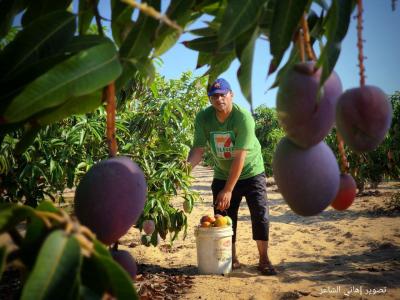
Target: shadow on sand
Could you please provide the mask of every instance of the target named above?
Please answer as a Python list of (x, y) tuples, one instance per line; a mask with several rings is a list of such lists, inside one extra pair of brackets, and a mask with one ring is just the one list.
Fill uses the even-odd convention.
[(400, 247), (389, 243), (385, 243), (374, 249), (368, 250), (360, 254), (333, 256), (325, 258), (322, 262), (282, 262), (275, 266), (280, 274), (280, 280), (284, 282), (297, 282), (304, 279), (317, 282), (325, 282), (331, 284), (337, 284), (385, 286), (393, 288), (400, 287)]

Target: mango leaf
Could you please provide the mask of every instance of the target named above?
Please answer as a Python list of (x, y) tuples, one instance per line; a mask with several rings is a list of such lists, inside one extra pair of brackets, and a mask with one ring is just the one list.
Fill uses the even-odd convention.
[(82, 51), (63, 62), (57, 65), (46, 73), (27, 85), (23, 92), (13, 99), (4, 114), (4, 119), (8, 122), (16, 122), (26, 119), (39, 112), (62, 104), (69, 98), (76, 97), (90, 93), (104, 86), (119, 76), (121, 72), (121, 67), (118, 60), (114, 46), (109, 43), (105, 43), (86, 50)]
[(97, 255), (101, 256), (112, 257), (110, 253), (107, 249), (106, 246), (96, 239), (93, 242), (94, 246), (94, 250), (97, 254)]
[[(21, 257), (25, 265), (26, 265), (30, 268), (32, 268), (35, 262), (35, 260), (42, 244), (46, 237), (48, 230), (43, 221), (38, 217), (35, 214), (30, 220), (27, 226), (26, 231), (25, 237), (23, 240), (21, 248)], [(52, 202), (48, 201), (43, 201), (36, 207), (35, 211), (43, 211), (57, 213), (58, 209), (54, 206)]]
[[(108, 38), (97, 35), (85, 35), (83, 36), (73, 36), (65, 46), (59, 49), (58, 53), (53, 55), (49, 55), (39, 58), (30, 64), (24, 64), (15, 72), (11, 76), (7, 76), (4, 80), (0, 82), (0, 88), (2, 92), (0, 96), (0, 115), (8, 105), (11, 99), (13, 98), (24, 89), (26, 85), (41, 75), (47, 72), (52, 67), (84, 49), (87, 49), (103, 43), (113, 43)], [(62, 46), (63, 44), (57, 45)]]
[(40, 126), (34, 125), (33, 126), (29, 124), (28, 126), (24, 131), (21, 138), (18, 142), (15, 147), (15, 154), (20, 155), (32, 144), (35, 138), (39, 132), (41, 128)]
[(21, 222), (34, 215), (34, 209), (28, 206), (23, 206), (12, 204), (0, 204), (0, 233), (6, 232), (9, 229), (14, 227)]
[(198, 55), (197, 63), (196, 65), (196, 69), (200, 68), (206, 65), (211, 63), (212, 58), (212, 54), (203, 52), (199, 52)]
[(210, 63), (210, 67), (206, 73), (203, 75), (207, 75), (209, 76), (208, 81), (208, 85), (211, 85), (218, 77), (221, 74), (228, 69), (233, 60), (236, 58), (235, 52), (233, 51), (229, 53), (218, 54), (214, 56), (213, 57)]
[(258, 25), (263, 34), (269, 37), (274, 13), (274, 11), (277, 0), (268, 0), (261, 9), (262, 9), (261, 15), (260, 16), (258, 20)]
[(0, 81), (4, 81), (20, 68), (28, 64), (34, 63), (40, 58), (45, 56), (47, 57), (57, 53), (59, 49), (66, 45), (73, 36), (75, 29), (75, 15), (64, 11), (59, 11), (45, 16), (33, 22), (30, 26), (19, 32), (13, 41), (6, 46), (0, 55), (0, 63), (2, 70)]
[(318, 66), (322, 66), (322, 72), (320, 82), (321, 87), (325, 82), (333, 70), (339, 57), (341, 49), (341, 43), (347, 33), (353, 9), (354, 9), (355, 1), (338, 0), (333, 0), (330, 8), (326, 17), (326, 35), (327, 41), (322, 51), (317, 63)]
[(87, 35), (79, 36), (74, 36), (70, 41), (65, 47), (63, 50), (65, 52), (75, 54), (81, 51), (101, 44), (106, 43), (113, 44), (113, 43), (109, 38), (100, 36), (98, 35), (91, 34)]
[(221, 48), (233, 41), (243, 33), (252, 27), (257, 21), (262, 9), (259, 9), (265, 4), (266, 0), (249, 0), (245, 1), (239, 0), (232, 0), (229, 1), (223, 18), (221, 27), (218, 36), (219, 47)]
[(0, 280), (1, 280), (2, 275), (5, 269), (6, 265), (7, 250), (6, 246), (1, 246), (0, 249)]
[(27, 6), (27, 2), (24, 0), (4, 0), (0, 2), (0, 12), (2, 12), (2, 16), (0, 19), (0, 39), (1, 39), (6, 36), (10, 29), (11, 28), (14, 17)]
[(148, 84), (152, 82), (153, 82), (154, 79), (156, 74), (156, 71), (151, 59), (150, 58), (146, 59), (140, 59), (142, 60), (130, 59), (128, 61), (133, 64), (131, 65), (138, 71), (140, 76), (143, 78), (143, 82), (148, 83)]
[(214, 53), (218, 47), (218, 40), (217, 36), (204, 36), (206, 37), (202, 37), (194, 39), (190, 41), (186, 41), (182, 42), (183, 45), (190, 49), (201, 52)]
[(99, 0), (90, 0), (92, 1), (84, 0), (79, 0), (79, 6), (78, 21), (79, 35), (83, 35), (87, 32), (94, 17), (94, 10), (93, 8), (98, 6), (98, 4)]
[(208, 36), (213, 36), (217, 35), (217, 33), (213, 28), (209, 27), (204, 27), (202, 28), (194, 29), (187, 32), (193, 35), (205, 37)]
[(132, 18), (133, 8), (124, 3), (119, 0), (111, 0), (111, 25), (112, 35), (114, 40), (119, 47), (121, 45), (132, 28), (134, 23), (131, 19)]
[[(201, 2), (196, 4), (194, 8), (195, 11), (200, 11), (204, 13), (209, 15), (216, 16), (222, 12), (220, 11), (225, 11), (225, 9), (227, 5), (227, 1), (225, 0), (220, 1), (210, 0), (206, 0), (204, 1), (200, 1)], [(196, 2), (200, 2), (198, 1), (196, 1)]]
[[(126, 82), (137, 70), (130, 65), (129, 59), (135, 59), (138, 61), (143, 58), (148, 58), (153, 47), (152, 43), (159, 21), (153, 18), (144, 13), (140, 13), (137, 21), (122, 44), (119, 50), (123, 70), (121, 75), (116, 82), (116, 91), (118, 91), (124, 86)], [(152, 0), (147, 3), (160, 12), (160, 0)]]
[(28, 7), (21, 20), (23, 27), (26, 27), (42, 16), (43, 16), (52, 12), (66, 10), (70, 5), (72, 0), (60, 0), (56, 1), (52, 0), (36, 0), (34, 1), (29, 1)]
[[(252, 111), (252, 95), (251, 91), (252, 83), (252, 72), (253, 60), (255, 48), (255, 43), (257, 38), (259, 34), (259, 30), (257, 27), (246, 35), (243, 39), (238, 41), (237, 46), (237, 56), (241, 64), (237, 72), (238, 80), (243, 94), (246, 98), (250, 105)], [(248, 36), (250, 36), (250, 40), (248, 40)]]
[(90, 258), (85, 258), (82, 270), (82, 283), (87, 287), (95, 292), (95, 293), (102, 294), (106, 291), (116, 298), (119, 299), (138, 299), (138, 296), (133, 285), (132, 280), (126, 271), (108, 255), (100, 255), (95, 251)]
[(0, 94), (0, 115), (3, 115), (5, 111), (13, 99), (19, 94), (23, 91), (26, 86), (48, 71), (58, 64), (66, 60), (71, 56), (65, 53), (45, 58), (38, 61), (25, 67), (20, 68), (17, 73), (14, 73), (14, 75), (9, 77), (7, 81), (0, 83), (0, 89), (4, 92)]
[[(284, 66), (279, 70), (277, 74), (274, 82), (269, 89), (272, 89), (278, 86), (280, 81), (282, 77), (284, 77), (287, 70), (291, 69), (294, 65), (300, 61), (300, 54), (298, 48), (299, 47), (292, 47), (292, 49), (288, 59)], [(308, 23), (309, 29), (311, 32), (309, 33), (315, 32), (315, 37), (319, 37), (319, 35), (318, 35), (321, 31), (323, 18), (318, 18), (314, 12), (310, 11), (308, 18)], [(315, 38), (311, 38), (311, 47), (315, 41)]]
[(289, 46), (294, 34), (298, 27), (301, 18), (310, 0), (282, 0), (275, 3), (274, 13), (270, 33), (270, 52), (273, 57), (269, 70), (269, 74), (273, 73), (277, 69), (286, 50)]
[(289, 58), (284, 66), (279, 70), (277, 74), (274, 82), (270, 88), (268, 89), (272, 89), (278, 86), (281, 79), (282, 78), (284, 77), (286, 72), (290, 69), (297, 63), (300, 61), (300, 56), (299, 52), (298, 47), (292, 47), (292, 49)]
[(36, 260), (34, 267), (27, 280), (23, 288), (21, 299), (68, 299), (71, 294), (76, 278), (79, 274), (81, 264), (81, 260), (80, 246), (77, 240), (72, 236), (67, 236), (64, 231), (56, 230), (51, 233), (44, 242)]
[[(154, 44), (155, 51), (154, 55), (159, 56), (161, 55), (171, 48), (178, 40), (181, 34), (181, 32), (176, 29), (171, 27), (164, 23), (161, 23), (158, 28), (156, 38)], [(172, 0), (166, 12), (168, 18), (175, 21), (180, 27), (184, 28), (191, 19), (191, 8), (195, 2), (194, 0)]]
[(83, 114), (94, 111), (98, 107), (102, 104), (102, 90), (100, 89), (92, 93), (76, 97), (71, 98), (67, 100), (61, 105), (53, 109), (49, 109), (42, 113), (35, 119), (37, 124), (42, 125), (49, 125), (65, 118), (72, 115)]
[(11, 100), (25, 88), (27, 84), (46, 72), (57, 64), (63, 61), (82, 50), (107, 42), (111, 44), (113, 43), (107, 38), (96, 35), (86, 35), (82, 36), (75, 36), (70, 41), (58, 54), (41, 58), (31, 64), (25, 64), (18, 69), (12, 76), (8, 76), (5, 80), (0, 83), (0, 88), (2, 92), (0, 96), (0, 114), (2, 114), (9, 104)]
[(190, 49), (195, 50), (200, 52), (211, 53), (228, 53), (234, 50), (234, 43), (232, 43), (228, 44), (221, 48), (218, 48), (218, 37), (216, 36), (207, 36), (198, 38), (195, 39), (190, 41), (186, 41), (182, 42), (183, 45)]

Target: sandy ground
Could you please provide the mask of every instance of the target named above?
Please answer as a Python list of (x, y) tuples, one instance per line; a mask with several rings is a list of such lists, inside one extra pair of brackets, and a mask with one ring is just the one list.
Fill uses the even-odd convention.
[[(268, 193), (270, 208), (270, 257), (278, 272), (278, 276), (261, 276), (256, 268), (258, 260), (257, 246), (252, 239), (250, 217), (246, 203), (243, 198), (239, 213), (237, 251), (243, 267), (226, 275), (199, 275), (197, 267), (197, 257), (194, 230), (203, 214), (212, 214), (212, 195), (210, 189), (212, 178), (212, 170), (204, 167), (198, 167), (193, 171), (194, 180), (192, 188), (200, 193), (202, 200), (196, 203), (192, 213), (188, 217), (189, 228), (186, 239), (182, 239), (182, 233), (171, 247), (168, 238), (156, 247), (146, 247), (140, 243), (141, 232), (133, 227), (120, 241), (120, 248), (129, 250), (138, 262), (139, 270), (137, 285), (139, 291), (156, 291), (141, 299), (300, 299), (400, 299), (400, 210), (387, 210), (386, 205), (392, 194), (400, 192), (400, 182), (391, 182), (380, 185), (378, 190), (366, 190), (366, 196), (357, 197), (354, 204), (347, 211), (339, 212), (330, 208), (315, 217), (301, 217), (292, 212), (277, 191), (277, 186), (269, 184)], [(171, 202), (175, 207), (182, 208), (182, 199), (176, 198)], [(268, 183), (273, 183), (273, 178), (268, 178)]]
[[(400, 212), (387, 212), (382, 209), (386, 200), (395, 192), (400, 192), (400, 182), (387, 183), (380, 186), (377, 195), (372, 192), (370, 196), (358, 197), (350, 209), (341, 213), (330, 208), (317, 216), (305, 218), (294, 214), (287, 206), (274, 185), (267, 187), (270, 206), (270, 257), (279, 272), (277, 276), (261, 276), (256, 268), (258, 257), (256, 245), (251, 236), (251, 226), (249, 212), (244, 199), (239, 212), (237, 251), (243, 267), (227, 275), (198, 275), (194, 228), (203, 214), (212, 214), (212, 195), (210, 189), (212, 170), (202, 167), (197, 167), (192, 174), (195, 178), (192, 188), (200, 192), (202, 200), (197, 203), (188, 218), (189, 226), (187, 238), (183, 240), (181, 235), (170, 249), (168, 239), (156, 247), (146, 247), (140, 244), (140, 232), (134, 228), (120, 240), (122, 249), (128, 249), (134, 255), (141, 271), (152, 275), (165, 274), (189, 276), (191, 283), (182, 295), (173, 295), (168, 297), (183, 299), (344, 299), (400, 299)], [(178, 198), (173, 201), (175, 207), (182, 207), (182, 200)]]

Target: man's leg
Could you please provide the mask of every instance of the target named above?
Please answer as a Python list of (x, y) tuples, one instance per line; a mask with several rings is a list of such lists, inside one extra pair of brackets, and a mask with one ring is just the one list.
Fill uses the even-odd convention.
[(258, 269), (265, 275), (276, 275), (277, 273), (268, 257), (268, 241), (256, 240), (257, 245), (259, 253), (259, 265)]
[(246, 199), (250, 212), (252, 224), (253, 238), (256, 242), (259, 253), (259, 269), (263, 275), (274, 275), (277, 274), (269, 259), (268, 252), (269, 228), (269, 209), (266, 194), (266, 183), (264, 175), (258, 175), (248, 180), (248, 189), (245, 194)]

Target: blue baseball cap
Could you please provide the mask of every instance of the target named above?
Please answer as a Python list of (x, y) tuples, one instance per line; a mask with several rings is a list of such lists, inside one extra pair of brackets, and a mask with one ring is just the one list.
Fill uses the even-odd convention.
[(208, 92), (208, 96), (211, 96), (215, 94), (227, 94), (231, 89), (230, 85), (226, 80), (222, 78), (217, 78), (211, 86)]

